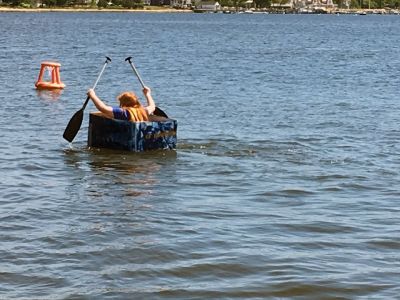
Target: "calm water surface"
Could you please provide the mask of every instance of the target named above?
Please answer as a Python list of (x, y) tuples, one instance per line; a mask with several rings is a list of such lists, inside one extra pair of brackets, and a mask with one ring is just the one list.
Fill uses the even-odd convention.
[[(393, 16), (165, 14), (115, 13), (1, 13), (0, 18), (0, 173), (0, 299), (380, 299), (399, 299), (400, 291), (400, 173), (399, 139), (400, 17)], [(102, 66), (106, 55), (113, 59), (99, 82), (97, 93), (110, 104), (116, 104), (115, 97), (123, 90), (140, 90), (140, 86), (124, 59), (131, 55), (146, 84), (152, 88), (157, 105), (178, 121), (178, 147), (176, 151), (139, 154), (87, 148), (88, 111), (94, 110), (93, 104), (88, 105), (82, 128), (72, 145), (63, 140), (62, 134), (70, 118), (82, 105)], [(61, 94), (37, 93), (33, 86), (43, 60), (55, 60), (61, 63), (61, 77), (67, 87)]]

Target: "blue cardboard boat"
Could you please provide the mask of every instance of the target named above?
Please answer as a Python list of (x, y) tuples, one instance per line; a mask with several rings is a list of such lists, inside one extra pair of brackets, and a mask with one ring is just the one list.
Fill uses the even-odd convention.
[(150, 122), (133, 122), (108, 118), (103, 116), (100, 112), (92, 112), (89, 117), (88, 140), (88, 147), (105, 148), (137, 152), (160, 149), (176, 149), (177, 139), (177, 120), (154, 116)]

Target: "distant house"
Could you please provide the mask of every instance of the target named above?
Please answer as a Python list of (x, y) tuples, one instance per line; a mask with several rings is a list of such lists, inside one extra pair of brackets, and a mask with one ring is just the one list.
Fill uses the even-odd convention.
[[(92, 4), (92, 0), (76, 0), (75, 2), (74, 0), (74, 5), (90, 5)], [(99, 0), (95, 0), (95, 4), (97, 5)], [(42, 2), (46, 2), (47, 1), (39, 0)]]
[[(300, 11), (317, 12), (325, 12), (332, 9), (338, 5), (334, 4), (332, 0), (295, 0), (294, 3), (294, 7)], [(344, 0), (344, 4), (346, 4), (348, 0)]]
[(253, 5), (253, 0), (248, 0), (245, 2), (246, 8), (247, 9), (249, 10)]
[(284, 0), (282, 1), (276, 1), (271, 3), (271, 7), (277, 9), (290, 9), (294, 7), (294, 1), (292, 0)]
[(170, 0), (170, 3), (171, 7), (178, 8), (188, 8), (192, 7), (192, 1), (190, 0)]
[(149, 5), (147, 6), (151, 5), (151, 0), (143, 0), (143, 5)]
[(38, 0), (35, 2), (33, 2), (32, 7), (37, 7), (37, 8), (46, 6), (43, 2), (42, 0)]
[(218, 2), (214, 1), (199, 1), (197, 2), (196, 3), (196, 9), (213, 12), (217, 11), (221, 9), (221, 5)]

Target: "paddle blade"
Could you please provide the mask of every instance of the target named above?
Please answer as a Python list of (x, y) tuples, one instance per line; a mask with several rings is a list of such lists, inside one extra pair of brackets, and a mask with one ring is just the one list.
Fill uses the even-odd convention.
[(68, 142), (72, 142), (76, 135), (80, 129), (83, 119), (83, 113), (84, 115), (83, 109), (80, 109), (80, 110), (76, 112), (70, 120), (64, 132), (63, 136)]
[(168, 118), (167, 114), (162, 110), (160, 108), (156, 107), (154, 113), (153, 113), (154, 115), (163, 117)]

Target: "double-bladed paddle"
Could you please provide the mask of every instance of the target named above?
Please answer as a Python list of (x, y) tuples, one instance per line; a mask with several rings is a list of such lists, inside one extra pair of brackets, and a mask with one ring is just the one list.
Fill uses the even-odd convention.
[[(64, 132), (63, 136), (68, 142), (72, 142), (76, 135), (80, 129), (82, 123), (84, 112), (84, 110), (86, 107), (90, 98), (89, 96), (88, 96), (81, 109), (76, 112), (70, 120)], [(93, 89), (95, 89), (107, 65), (111, 60), (110, 58), (106, 56), (106, 60), (99, 75), (98, 76), (96, 81), (93, 87)]]
[[(128, 61), (132, 68), (132, 69), (136, 75), (139, 81), (142, 86), (143, 89), (145, 86), (142, 79), (141, 78), (136, 68), (132, 62), (132, 60), (131, 62), (132, 57), (128, 57), (124, 60), (127, 61)], [(168, 118), (167, 114), (162, 110), (160, 108), (156, 107), (154, 113), (153, 113), (154, 115), (163, 117)]]

